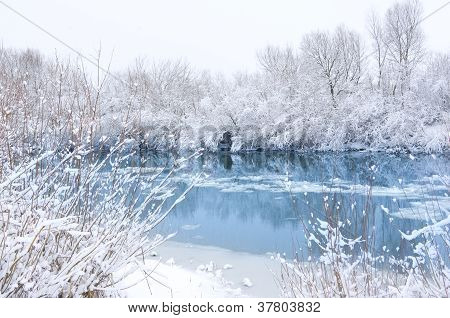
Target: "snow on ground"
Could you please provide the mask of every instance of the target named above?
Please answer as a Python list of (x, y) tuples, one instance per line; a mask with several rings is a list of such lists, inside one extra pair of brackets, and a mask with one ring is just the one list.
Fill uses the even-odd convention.
[(276, 297), (280, 295), (276, 281), (280, 271), (280, 263), (269, 255), (258, 255), (233, 251), (216, 247), (195, 245), (171, 241), (167, 241), (158, 247), (154, 257), (145, 261), (148, 268), (154, 269), (151, 277), (145, 281), (143, 272), (138, 270), (128, 277), (122, 286), (133, 286), (125, 290), (127, 297), (217, 297)]
[(230, 288), (228, 283), (210, 273), (201, 273), (190, 270), (174, 264), (161, 262), (158, 259), (146, 261), (146, 265), (154, 268), (149, 278), (145, 279), (143, 271), (137, 270), (127, 278), (121, 285), (122, 288), (127, 287), (124, 291), (126, 296), (132, 298), (166, 297), (173, 298), (191, 297), (195, 298), (210, 297), (237, 297), (241, 296), (241, 290)]

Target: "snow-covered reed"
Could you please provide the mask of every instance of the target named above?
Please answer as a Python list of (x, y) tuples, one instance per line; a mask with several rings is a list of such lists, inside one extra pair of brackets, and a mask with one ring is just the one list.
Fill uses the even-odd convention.
[[(301, 220), (309, 243), (308, 249), (299, 253), (297, 258), (293, 261), (282, 260), (282, 274), (279, 283), (283, 295), (291, 297), (450, 297), (450, 274), (449, 261), (450, 241), (449, 216), (439, 221), (434, 221), (420, 229), (415, 230), (408, 234), (401, 232), (402, 238), (397, 244), (395, 253), (390, 253), (384, 246), (382, 250), (377, 250), (375, 232), (371, 221), (375, 216), (369, 191), (366, 204), (356, 213), (362, 216), (351, 221), (342, 217), (344, 208), (351, 209), (355, 213), (355, 206), (345, 207), (340, 205), (339, 194), (324, 193), (323, 211), (311, 210), (311, 220)], [(440, 215), (442, 211), (430, 211), (430, 220), (434, 220), (433, 215)], [(320, 257), (313, 258), (313, 250), (320, 250)], [(358, 236), (353, 233), (363, 233)], [(438, 210), (440, 205), (435, 205)]]
[[(123, 151), (126, 140), (118, 143), (106, 154), (100, 155), (82, 148), (76, 148), (71, 152), (63, 154), (48, 152), (20, 164), (0, 178), (0, 297), (103, 297), (120, 295), (119, 283), (135, 270), (143, 269), (145, 278), (151, 277), (151, 272), (146, 271), (144, 264), (150, 250), (166, 239), (153, 232), (154, 227), (183, 199), (183, 195), (168, 205), (167, 199), (173, 195), (171, 178), (177, 169), (167, 170), (160, 169), (151, 174), (142, 173), (138, 170), (126, 174), (118, 173), (120, 166), (129, 157), (128, 150)], [(183, 159), (175, 162), (177, 167), (183, 166)]]
[[(142, 166), (144, 158), (140, 157), (136, 169), (124, 172), (121, 165), (134, 155), (132, 136), (138, 136), (130, 118), (122, 117), (118, 131), (103, 120), (108, 102), (105, 92), (107, 77), (92, 78), (84, 70), (82, 62), (61, 61), (57, 58), (50, 60), (33, 51), (18, 52), (0, 48), (0, 286), (0, 297), (77, 297), (116, 296), (120, 294), (117, 283), (128, 273), (140, 268), (150, 275), (142, 266), (149, 251), (165, 239), (151, 231), (184, 196), (179, 197), (171, 207), (166, 200), (173, 194), (172, 177), (185, 161), (176, 160), (164, 170), (159, 168), (149, 170)], [(107, 125), (111, 133), (101, 136), (102, 125)]]

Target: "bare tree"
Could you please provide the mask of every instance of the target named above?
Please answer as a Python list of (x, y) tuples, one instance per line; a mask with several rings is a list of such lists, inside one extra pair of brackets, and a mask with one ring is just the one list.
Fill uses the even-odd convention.
[(355, 32), (349, 30), (344, 27), (339, 27), (335, 33), (335, 44), (338, 49), (340, 53), (340, 67), (343, 73), (342, 75), (342, 79), (344, 83), (351, 83), (356, 85), (358, 84), (362, 74), (362, 68), (361, 70), (363, 49), (359, 34)]
[(361, 76), (362, 50), (360, 35), (341, 26), (332, 34), (325, 32), (315, 32), (305, 35), (301, 46), (306, 58), (310, 59), (319, 69), (321, 76), (326, 80), (334, 106), (336, 106), (336, 97), (344, 91), (349, 91), (350, 86), (358, 84)]
[[(409, 86), (410, 75), (417, 65), (422, 59), (424, 55), (424, 36), (420, 25), (422, 14), (422, 6), (418, 0), (408, 0), (408, 1), (394, 4), (386, 13), (384, 27), (384, 41), (387, 48), (387, 57), (389, 61), (393, 66), (398, 75), (398, 81), (400, 85), (400, 89), (401, 95)], [(393, 87), (393, 94), (395, 95), (398, 84)]]
[(268, 46), (263, 50), (259, 51), (257, 54), (257, 58), (259, 63), (265, 72), (271, 75), (275, 78), (284, 81), (291, 81), (297, 77), (299, 70), (300, 65), (298, 56), (295, 53), (291, 47), (287, 47), (284, 49), (278, 47), (272, 46)]
[(155, 110), (170, 110), (180, 115), (184, 115), (188, 109), (195, 111), (196, 106), (193, 100), (193, 96), (197, 89), (195, 84), (196, 79), (190, 65), (182, 60), (172, 61), (169, 60), (160, 62), (154, 61), (149, 65), (142, 59), (137, 59), (134, 67), (128, 70), (128, 81), (135, 84), (130, 86), (133, 94), (140, 98), (144, 103), (148, 100)]
[(380, 89), (382, 84), (382, 80), (384, 71), (387, 54), (387, 48), (385, 44), (384, 37), (385, 39), (382, 21), (379, 17), (375, 12), (370, 12), (368, 19), (368, 30), (370, 34), (372, 41), (372, 46), (374, 50), (377, 66), (377, 88)]

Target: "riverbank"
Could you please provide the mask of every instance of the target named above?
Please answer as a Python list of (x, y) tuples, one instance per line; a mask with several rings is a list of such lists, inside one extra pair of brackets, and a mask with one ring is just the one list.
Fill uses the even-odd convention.
[(133, 286), (125, 290), (126, 297), (257, 297), (280, 297), (280, 291), (276, 282), (280, 276), (281, 265), (277, 257), (269, 254), (261, 255), (237, 252), (217, 247), (197, 245), (172, 241), (166, 241), (155, 250), (151, 259), (146, 260), (146, 266), (155, 268), (152, 277), (147, 281), (142, 271), (137, 271), (128, 277), (122, 286)]

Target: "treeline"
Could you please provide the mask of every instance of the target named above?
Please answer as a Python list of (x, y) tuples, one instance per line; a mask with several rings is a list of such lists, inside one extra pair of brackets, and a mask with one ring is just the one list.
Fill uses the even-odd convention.
[(69, 149), (81, 144), (97, 146), (112, 139), (129, 139), (133, 144), (150, 149), (196, 149), (200, 147), (215, 151), (225, 131), (231, 133), (232, 150), (275, 150), (298, 149), (333, 150), (362, 149), (424, 151), (428, 152), (445, 151), (449, 146), (450, 56), (426, 51), (421, 21), (423, 14), (420, 3), (415, 0), (395, 4), (382, 16), (370, 14), (367, 20), (370, 42), (364, 44), (360, 34), (342, 25), (332, 32), (316, 31), (305, 35), (294, 48), (270, 46), (258, 52), (257, 58), (261, 67), (259, 72), (235, 74), (231, 80), (219, 74), (195, 71), (188, 63), (181, 61), (170, 61), (147, 63), (141, 59), (125, 72), (102, 76), (102, 71), (95, 75), (85, 71), (84, 61), (45, 57), (33, 50), (20, 51), (0, 48), (0, 132), (2, 165), (9, 165), (22, 156), (45, 149)]

